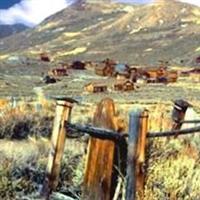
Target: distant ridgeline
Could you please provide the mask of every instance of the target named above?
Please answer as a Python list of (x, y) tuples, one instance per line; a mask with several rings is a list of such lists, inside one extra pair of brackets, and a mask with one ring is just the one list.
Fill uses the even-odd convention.
[[(200, 39), (200, 7), (178, 1), (170, 0), (157, 0), (147, 6), (141, 5), (119, 3), (115, 0), (71, 0), (72, 5), (57, 13), (45, 19), (42, 23), (35, 27), (5, 39), (0, 42), (0, 60), (7, 58), (11, 54), (36, 58), (42, 52), (48, 52), (51, 56), (52, 60), (64, 61), (71, 60), (86, 60), (90, 61), (101, 60), (108, 58), (116, 59), (120, 62), (135, 63), (142, 65), (153, 65), (157, 64), (158, 60), (168, 60), (172, 65), (189, 66), (198, 66), (196, 59), (200, 54), (200, 47), (199, 43)], [(1, 28), (0, 34), (2, 34)]]
[(27, 29), (28, 27), (22, 24), (6, 25), (2, 25), (4, 24), (0, 25), (0, 39), (6, 37), (7, 37), (13, 34), (21, 32)]

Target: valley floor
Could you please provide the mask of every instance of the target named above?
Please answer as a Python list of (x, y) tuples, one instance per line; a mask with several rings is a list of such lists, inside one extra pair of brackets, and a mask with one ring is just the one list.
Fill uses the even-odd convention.
[[(20, 65), (21, 66), (11, 65), (7, 65), (0, 62), (0, 98), (16, 97), (15, 98), (23, 101), (23, 97), (27, 101), (36, 99), (41, 93), (48, 98), (56, 96), (68, 96), (76, 98), (81, 101), (86, 102), (97, 102), (104, 97), (107, 96), (112, 98), (119, 102), (125, 103), (130, 102), (145, 102), (149, 103), (160, 102), (165, 102), (170, 101), (181, 98), (185, 99), (189, 101), (196, 101), (200, 100), (200, 82), (195, 82), (188, 77), (180, 77), (176, 83), (166, 84), (137, 84), (138, 86), (135, 91), (127, 92), (118, 92), (113, 90), (113, 83), (116, 81), (112, 78), (103, 77), (95, 75), (94, 69), (80, 70), (69, 70), (69, 76), (63, 77), (58, 77), (59, 81), (55, 84), (48, 84), (43, 83), (41, 73), (47, 74), (48, 70), (52, 68), (52, 64), (48, 64), (39, 62), (30, 66)], [(108, 86), (108, 92), (102, 93), (91, 94), (84, 91), (84, 86), (92, 81), (96, 81), (104, 83)]]
[[(152, 131), (167, 130), (171, 129), (170, 118), (173, 103), (172, 100), (182, 98), (191, 102), (199, 113), (200, 110), (200, 83), (196, 83), (188, 77), (182, 77), (175, 83), (166, 85), (162, 84), (137, 85), (140, 87), (136, 91), (128, 92), (116, 92), (112, 90), (112, 85), (115, 79), (103, 78), (95, 75), (93, 69), (89, 69), (85, 71), (70, 71), (68, 77), (61, 77), (59, 83), (48, 85), (41, 82), (41, 72), (47, 72), (51, 66), (36, 66), (29, 68), (21, 66), (19, 72), (17, 67), (7, 68), (7, 66), (0, 64), (0, 99), (14, 97), (24, 102), (39, 101), (45, 96), (50, 99), (53, 96), (61, 95), (73, 97), (79, 100), (81, 104), (74, 106), (73, 110), (72, 121), (85, 124), (91, 123), (96, 105), (103, 97), (108, 96), (114, 99), (121, 116), (128, 122), (128, 112), (134, 107), (140, 107), (147, 108), (150, 113), (149, 129)], [(0, 159), (2, 163), (0, 165), (0, 198), (3, 200), (14, 199), (23, 199), (24, 196), (29, 196), (39, 190), (42, 184), (47, 162), (47, 157), (49, 150), (49, 139), (37, 137), (42, 133), (48, 131), (47, 135), (51, 134), (52, 127), (52, 123), (43, 123), (45, 120), (53, 120), (55, 105), (50, 105), (46, 111), (42, 110), (39, 114), (35, 114), (32, 109), (27, 112), (10, 112), (11, 116), (4, 117), (0, 116), (0, 133), (4, 133), (0, 142)], [(150, 140), (148, 150), (149, 157), (148, 161), (148, 171), (146, 179), (145, 192), (145, 200), (161, 200), (165, 199), (196, 200), (200, 198), (199, 193), (200, 188), (199, 147), (189, 145), (195, 139), (192, 137), (172, 139), (171, 140), (163, 139)], [(68, 140), (66, 145), (58, 191), (76, 197), (80, 195), (83, 177), (87, 140)], [(100, 80), (109, 85), (109, 91), (101, 94), (93, 94), (87, 93), (83, 90), (84, 85), (95, 80)], [(28, 134), (33, 133), (30, 138), (20, 141), (9, 139), (16, 124), (22, 124), (22, 122), (28, 123), (28, 129), (23, 130)], [(33, 138), (36, 134), (37, 139)], [(47, 119), (46, 115), (51, 117)], [(35, 71), (35, 67), (39, 70)], [(14, 118), (16, 121), (12, 123)]]

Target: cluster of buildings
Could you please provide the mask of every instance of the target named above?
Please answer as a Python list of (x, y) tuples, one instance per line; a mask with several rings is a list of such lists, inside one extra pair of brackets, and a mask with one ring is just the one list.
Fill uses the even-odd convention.
[[(166, 83), (176, 82), (178, 78), (178, 72), (175, 70), (168, 70), (167, 66), (162, 65), (158, 67), (148, 67), (130, 66), (126, 64), (116, 63), (115, 61), (108, 59), (107, 59), (100, 63), (97, 63), (94, 68), (96, 76), (97, 75), (107, 77), (112, 77), (114, 78), (113, 85), (112, 89), (116, 91), (130, 91), (135, 89), (135, 83), (139, 82), (152, 83)], [(107, 91), (107, 85), (103, 81), (101, 82), (91, 82), (86, 85), (85, 88), (86, 91), (95, 93), (98, 92), (103, 92)]]
[[(46, 75), (44, 80), (51, 81), (48, 83), (52, 83), (57, 82), (51, 79), (61, 76), (68, 76), (68, 69), (81, 70), (85, 70), (89, 65), (93, 69), (96, 75), (104, 77), (108, 77), (113, 78), (112, 89), (116, 91), (131, 91), (135, 89), (135, 83), (142, 81), (146, 83), (166, 83), (176, 82), (178, 77), (177, 71), (173, 70), (168, 70), (168, 67), (165, 65), (161, 65), (158, 67), (147, 67), (131, 66), (122, 63), (118, 63), (108, 58), (101, 62), (91, 62), (75, 61), (71, 63), (63, 63), (58, 67), (49, 70), (48, 75)], [(103, 81), (93, 81), (88, 83), (84, 86), (84, 90), (91, 93), (106, 92), (108, 89), (108, 85)], [(41, 60), (47, 61), (48, 59), (42, 53)]]

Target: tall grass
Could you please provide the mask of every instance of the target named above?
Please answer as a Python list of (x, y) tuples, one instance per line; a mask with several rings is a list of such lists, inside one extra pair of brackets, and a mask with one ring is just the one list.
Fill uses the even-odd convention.
[[(0, 137), (5, 139), (1, 140), (0, 157), (0, 199), (15, 199), (15, 196), (22, 196), (37, 192), (40, 188), (43, 181), (47, 161), (47, 157), (49, 149), (49, 142), (48, 138), (51, 134), (55, 105), (54, 104), (40, 100), (43, 110), (36, 112), (34, 105), (22, 105), (16, 108), (6, 108), (6, 112), (0, 117)], [(199, 149), (192, 145), (193, 136), (183, 138), (180, 136), (174, 140), (174, 138), (168, 139), (164, 138), (160, 139), (150, 139), (148, 142), (146, 166), (145, 200), (177, 200), (192, 200), (200, 199), (200, 186), (199, 182), (200, 178), (200, 154)], [(84, 149), (87, 145), (81, 140), (74, 142), (67, 138), (65, 153), (63, 158), (62, 167), (58, 188), (57, 189), (63, 193), (71, 196), (76, 197), (81, 195), (81, 186), (84, 174), (84, 158), (85, 154)], [(171, 107), (161, 104), (149, 107), (150, 114), (149, 119), (149, 130), (154, 131), (161, 131), (171, 129), (171, 122), (170, 117)], [(73, 120), (84, 123), (91, 122), (92, 114), (94, 110), (94, 106), (84, 108), (75, 108), (73, 114)], [(128, 119), (128, 110), (123, 110), (124, 118)], [(20, 141), (10, 141), (10, 139), (27, 139)], [(41, 136), (47, 136), (47, 139), (42, 139)], [(15, 146), (20, 151), (14, 150)]]

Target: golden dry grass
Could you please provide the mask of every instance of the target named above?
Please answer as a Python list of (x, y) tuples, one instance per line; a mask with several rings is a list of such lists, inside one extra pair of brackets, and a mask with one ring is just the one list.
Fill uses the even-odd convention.
[[(160, 139), (149, 140), (149, 145), (147, 151), (147, 174), (145, 188), (145, 200), (170, 199), (178, 200), (187, 199), (198, 199), (199, 195), (200, 185), (198, 180), (200, 179), (199, 156), (200, 155), (199, 148), (191, 144), (194, 136), (184, 137), (185, 138), (179, 137), (176, 139), (172, 138), (168, 140), (164, 138)], [(21, 141), (5, 140), (1, 140), (0, 143), (1, 161), (6, 161), (8, 166), (1, 168), (2, 175), (0, 177), (0, 188), (8, 188), (13, 191), (12, 193), (16, 193), (16, 187), (9, 188), (9, 181), (14, 178), (9, 172), (20, 168), (20, 173), (24, 171), (24, 167), (28, 163), (42, 174), (44, 172), (47, 162), (47, 158), (49, 147), (49, 140), (41, 137), (29, 137), (25, 140)], [(82, 183), (84, 174), (84, 160), (86, 147), (86, 143), (82, 141), (67, 139), (66, 142), (65, 154), (63, 159), (62, 170), (62, 174), (59, 185), (58, 190), (66, 189), (70, 183), (74, 187), (72, 189), (79, 188)], [(150, 112), (149, 126), (149, 130), (153, 131), (168, 130), (171, 128), (170, 112), (172, 108), (172, 103), (165, 104), (161, 103), (147, 106)], [(94, 105), (83, 105), (81, 106), (75, 106), (72, 113), (72, 121), (84, 123), (84, 124), (90, 122), (94, 112)], [(120, 115), (124, 117), (128, 122), (128, 112), (133, 107), (138, 105), (131, 104), (121, 105), (117, 103)], [(17, 118), (22, 115), (30, 115), (30, 106), (25, 106), (19, 110), (10, 110), (9, 116), (17, 116)], [(2, 186), (1, 185), (2, 178), (8, 176), (7, 183)], [(26, 187), (28, 191), (36, 191), (30, 187), (31, 182)], [(10, 121), (8, 115), (4, 122)], [(21, 187), (24, 182), (19, 182), (18, 186)], [(10, 195), (3, 191), (2, 191), (6, 200), (5, 195)], [(46, 110), (42, 111), (48, 113), (48, 106), (47, 105)], [(198, 102), (192, 101), (193, 104), (198, 105)], [(40, 123), (37, 123), (33, 126), (40, 126)], [(31, 110), (31, 115), (33, 115), (35, 111)], [(53, 115), (53, 109), (54, 105), (50, 113)], [(37, 118), (38, 122), (43, 118)], [(35, 188), (40, 183), (41, 179), (36, 185)], [(142, 107), (146, 107), (146, 105), (140, 105)], [(35, 130), (40, 131), (40, 129)]]

